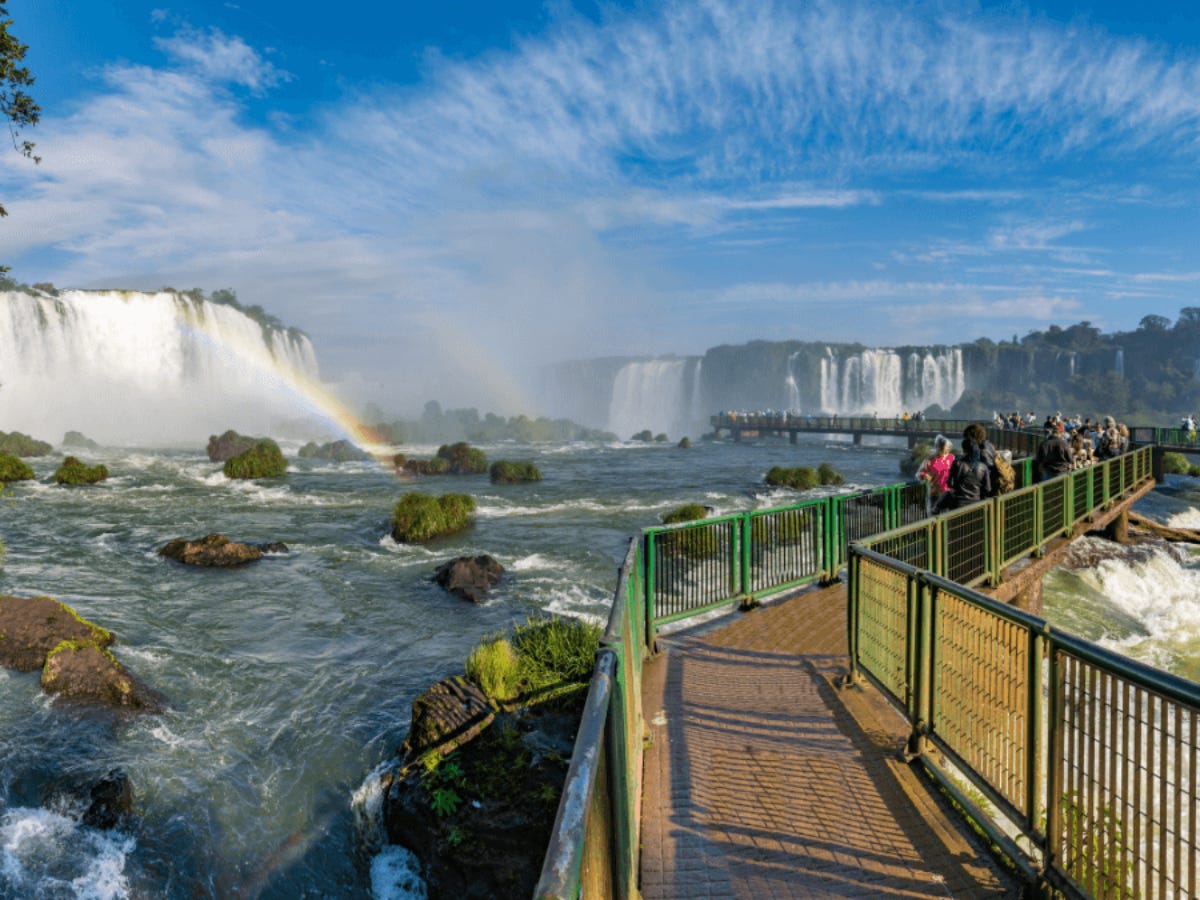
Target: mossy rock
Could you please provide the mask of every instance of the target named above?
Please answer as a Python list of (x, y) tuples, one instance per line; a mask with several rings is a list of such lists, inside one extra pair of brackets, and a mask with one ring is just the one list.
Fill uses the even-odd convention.
[(654, 436), (654, 441), (657, 443), (665, 443), (669, 442), (669, 436), (665, 433), (660, 433)]
[(450, 463), (446, 458), (436, 457), (430, 460), (408, 459), (403, 464), (403, 470), (411, 474), (422, 475), (439, 475), (448, 474), (450, 470)]
[(0, 483), (8, 483), (34, 479), (35, 473), (31, 467), (15, 456), (0, 453)]
[(818, 468), (818, 475), (820, 480), (820, 484), (824, 486), (835, 486), (844, 484), (845, 478), (828, 463), (822, 463)]
[(486, 456), (482, 451), (472, 447), (463, 441), (449, 445), (442, 445), (437, 452), (437, 457), (446, 460), (449, 464), (449, 470), (451, 474), (481, 474), (488, 471), (488, 464)]
[(223, 471), (227, 478), (236, 479), (253, 479), (279, 477), (287, 473), (287, 461), (277, 444), (269, 439), (263, 439), (249, 449), (225, 461)]
[(694, 521), (707, 518), (709, 510), (706, 506), (696, 503), (688, 503), (662, 516), (662, 524), (671, 524)]
[(62, 485), (79, 485), (94, 484), (106, 479), (109, 473), (107, 467), (102, 464), (88, 466), (74, 456), (67, 456), (53, 475), (55, 483)]
[(52, 447), (49, 443), (35, 439), (28, 435), (20, 432), (16, 431), (10, 433), (0, 432), (0, 454), (22, 457), (29, 457), (42, 456), (51, 452)]
[(264, 439), (242, 435), (231, 429), (219, 436), (214, 435), (210, 436), (206, 450), (208, 457), (215, 462), (224, 462), (251, 449)]
[(502, 460), (492, 464), (490, 468), (490, 479), (492, 483), (505, 484), (542, 481), (542, 474), (534, 463)]
[(817, 470), (810, 467), (801, 467), (789, 468), (776, 466), (772, 468), (768, 473), (765, 479), (766, 485), (788, 487), (797, 490), (808, 490), (821, 484), (821, 477)]
[(649, 442), (653, 440), (653, 435), (650, 429), (646, 429), (635, 434), (631, 438), (631, 440), (638, 441)]
[(928, 441), (918, 441), (911, 449), (908, 457), (901, 459), (899, 465), (900, 473), (909, 478), (914, 478), (923, 463), (933, 452), (933, 444)]
[(100, 705), (128, 712), (157, 712), (161, 710), (161, 698), (131, 675), (109, 650), (90, 641), (63, 640), (47, 654), (41, 677), (41, 686), (43, 690), (62, 699)]
[(691, 442), (689, 437), (685, 436), (679, 442), (677, 446), (681, 449), (691, 449)]
[(103, 648), (113, 644), (114, 637), (109, 631), (80, 617), (74, 609), (47, 596), (28, 597), (0, 596), (0, 666), (21, 671), (35, 671), (43, 667), (49, 652), (65, 640), (94, 644)]
[(447, 494), (435, 496), (414, 492), (405, 495), (398, 501), (393, 511), (392, 522), (392, 536), (399, 543), (421, 543), (464, 530), (471, 524), (471, 515), (476, 509), (475, 499), (465, 494)]

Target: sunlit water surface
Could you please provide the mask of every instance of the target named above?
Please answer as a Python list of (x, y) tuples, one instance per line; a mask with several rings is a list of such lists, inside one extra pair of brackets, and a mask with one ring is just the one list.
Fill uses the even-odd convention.
[[(40, 692), (37, 674), (0, 673), (0, 897), (421, 896), (410, 858), (372, 842), (370, 773), (390, 758), (407, 730), (411, 700), (433, 681), (460, 671), (466, 654), (479, 638), (539, 612), (605, 618), (628, 537), (686, 501), (705, 503), (718, 514), (790, 502), (796, 495), (761, 487), (770, 466), (834, 464), (848, 479), (844, 490), (895, 482), (904, 445), (885, 440), (867, 446), (810, 438), (800, 443), (698, 443), (687, 451), (663, 444), (484, 445), (490, 459), (531, 459), (546, 477), (535, 485), (493, 486), (485, 476), (404, 482), (374, 463), (334, 464), (293, 458), (285, 479), (232, 483), (201, 452), (108, 450), (88, 457), (109, 465), (110, 479), (92, 488), (62, 488), (46, 483), (61, 457), (32, 460), (39, 482), (14, 485), (0, 501), (0, 534), (9, 548), (0, 575), (3, 593), (52, 595), (117, 634), (116, 656), (170, 701), (167, 713), (117, 725), (57, 708)], [(1054, 573), (1047, 582), (1048, 615), (1119, 649), (1196, 677), (1200, 672), (1198, 572), (1190, 557), (1158, 551), (1152, 561), (1090, 573)], [(402, 492), (470, 492), (479, 503), (476, 525), (463, 535), (424, 547), (398, 546), (387, 536), (389, 511)], [(133, 785), (136, 815), (124, 830), (104, 832), (82, 826), (73, 811), (45, 807), (46, 786), (65, 776), (99, 776), (112, 768), (127, 772)], [(291, 551), (236, 570), (191, 569), (157, 556), (166, 541), (215, 531), (249, 542), (284, 541)], [(454, 556), (487, 552), (497, 557), (509, 572), (484, 606), (453, 599), (429, 580), (436, 565)], [(1155, 517), (1200, 526), (1200, 498), (1173, 481), (1174, 495), (1144, 501)], [(405, 447), (409, 455), (432, 455), (433, 447)]]

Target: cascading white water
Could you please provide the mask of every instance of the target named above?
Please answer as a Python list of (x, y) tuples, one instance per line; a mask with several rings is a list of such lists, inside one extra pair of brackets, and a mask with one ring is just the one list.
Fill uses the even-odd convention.
[(689, 408), (686, 388), (687, 358), (643, 361), (628, 363), (619, 370), (614, 381), (607, 428), (623, 440), (643, 430), (649, 429), (656, 434), (665, 433), (673, 437), (680, 437), (687, 429)]
[(1124, 367), (1124, 353), (1123, 348), (1117, 348), (1115, 352), (1114, 367), (1115, 372), (1121, 377), (1123, 378), (1125, 374)]
[[(911, 352), (904, 361), (895, 350), (871, 349), (842, 357), (832, 348), (827, 348), (819, 363), (819, 408), (821, 412), (845, 415), (878, 414), (889, 418), (905, 410), (923, 409), (933, 404), (949, 409), (960, 398), (965, 388), (965, 375), (961, 349), (956, 348), (939, 351)], [(808, 408), (811, 404), (805, 403), (797, 391), (799, 402), (794, 405), (799, 409)], [(789, 357), (789, 388), (795, 381)]]
[(701, 374), (703, 359), (696, 359), (692, 380), (692, 390), (689, 428), (699, 427), (702, 432), (706, 429), (707, 412), (703, 404)]
[(799, 412), (803, 406), (803, 402), (794, 369), (794, 362), (801, 355), (798, 351), (789, 355), (787, 362), (787, 375), (785, 381), (785, 385), (787, 389), (787, 400), (785, 409)]
[(292, 380), (297, 374), (312, 379), (318, 374), (315, 354), (308, 337), (277, 327), (265, 326), (233, 307), (176, 294), (111, 291), (62, 291), (58, 296), (0, 291), (0, 431), (20, 430), (54, 443), (71, 429), (103, 442), (126, 445), (191, 440), (228, 428), (264, 431), (273, 421), (305, 414), (304, 399), (296, 394)]

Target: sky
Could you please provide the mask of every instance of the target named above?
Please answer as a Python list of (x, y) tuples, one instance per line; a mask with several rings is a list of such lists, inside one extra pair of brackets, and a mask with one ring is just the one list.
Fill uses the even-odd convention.
[(0, 258), (20, 281), (78, 288), (227, 288), (312, 336), (324, 374), (360, 397), (404, 406), (404, 397), (518, 406), (538, 365), (572, 358), (701, 353), (708, 347), (757, 339), (861, 342), (872, 347), (998, 339), (1085, 320), (1110, 333), (1200, 302), (1200, 4), (690, 0), (674, 3), (463, 2), (321, 5), (305, 1), (10, 0), (11, 31), (26, 44), (42, 121), (21, 136), (37, 142), (38, 166), (14, 152), (0, 153)]

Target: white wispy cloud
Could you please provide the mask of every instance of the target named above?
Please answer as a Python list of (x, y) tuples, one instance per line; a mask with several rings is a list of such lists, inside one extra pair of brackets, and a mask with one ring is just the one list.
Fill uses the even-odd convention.
[(184, 24), (172, 38), (155, 38), (155, 44), (177, 64), (212, 82), (240, 85), (259, 95), (291, 77), (288, 73), (277, 68), (238, 36), (226, 36), (218, 29), (201, 30)]

